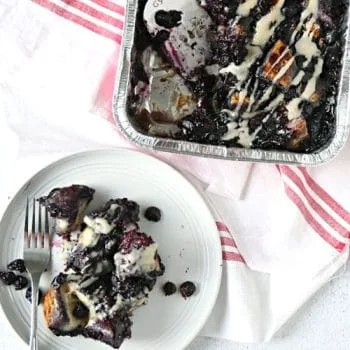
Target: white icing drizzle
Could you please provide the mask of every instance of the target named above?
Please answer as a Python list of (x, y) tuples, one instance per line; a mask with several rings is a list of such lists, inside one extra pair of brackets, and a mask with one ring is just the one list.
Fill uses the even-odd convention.
[(269, 99), (273, 91), (273, 87), (272, 85), (267, 89), (266, 90), (263, 95), (260, 99), (259, 101), (260, 103), (261, 104)]
[[(95, 234), (109, 234), (115, 227), (115, 225), (108, 222), (108, 220), (104, 217), (98, 217), (94, 218), (89, 216), (90, 215), (86, 215), (84, 218), (84, 222), (88, 227), (92, 229)], [(113, 216), (116, 211), (120, 206), (118, 204), (114, 203), (115, 204), (111, 204), (107, 212), (110, 216)]]
[(314, 56), (318, 54), (319, 51), (317, 45), (312, 40), (312, 36), (310, 35), (312, 27), (315, 23), (315, 21), (312, 17), (312, 19), (306, 23), (306, 29), (301, 38), (297, 41), (295, 45), (296, 53), (305, 57), (306, 61), (303, 63), (303, 67), (306, 67), (311, 61)]
[(92, 218), (88, 216), (84, 216), (84, 223), (94, 230), (94, 232), (98, 234), (108, 234), (112, 231), (115, 226), (116, 225), (111, 225), (107, 220), (107, 219), (100, 217)]
[(309, 0), (307, 8), (307, 11), (311, 13), (316, 16), (318, 12), (319, 5), (319, 1), (317, 0)]
[(258, 1), (256, 0), (247, 0), (245, 1), (239, 5), (237, 10), (237, 14), (241, 16), (248, 16), (251, 10), (256, 6)]
[(248, 46), (248, 52), (247, 56), (245, 60), (242, 64), (238, 65), (232, 62), (229, 66), (226, 67), (221, 69), (219, 73), (224, 74), (230, 73), (236, 76), (239, 81), (240, 82), (244, 82), (248, 77), (249, 72), (249, 68), (253, 65), (257, 58), (261, 55), (262, 51), (259, 47), (250, 46), (249, 48)]
[(305, 74), (305, 72), (303, 71), (299, 71), (299, 72), (293, 80), (291, 84), (291, 85), (295, 86), (299, 85), (303, 78)]
[(278, 25), (285, 19), (281, 11), (284, 4), (284, 0), (279, 0), (270, 10), (268, 14), (262, 17), (258, 22), (256, 26), (256, 32), (252, 41), (253, 45), (263, 46), (266, 44), (273, 34)]
[(316, 86), (317, 80), (321, 73), (322, 73), (323, 63), (323, 59), (319, 58), (317, 63), (315, 67), (315, 70), (312, 77), (309, 80), (307, 84), (301, 97), (291, 100), (286, 106), (286, 107), (288, 111), (288, 118), (289, 120), (293, 120), (299, 118), (300, 118), (301, 110), (300, 106), (302, 101), (307, 100), (309, 100), (316, 90)]
[(69, 225), (69, 221), (65, 218), (57, 218), (56, 221), (56, 227), (58, 232), (67, 232)]
[(79, 237), (79, 243), (84, 246), (87, 247), (92, 247), (96, 245), (99, 239), (99, 234), (96, 234), (92, 228), (90, 227), (86, 227), (81, 233)]
[[(312, 16), (306, 23), (306, 29), (301, 38), (297, 42), (295, 46), (297, 55), (303, 55), (306, 59), (303, 65), (305, 67), (309, 64), (314, 57), (319, 57), (312, 76), (309, 80), (301, 96), (301, 97), (296, 98), (289, 102), (286, 107), (288, 111), (288, 119), (292, 120), (300, 118), (301, 110), (300, 106), (302, 101), (309, 100), (316, 90), (316, 86), (317, 80), (322, 72), (323, 64), (324, 60), (320, 57), (321, 53), (317, 46), (312, 39), (312, 28), (316, 21)], [(318, 0), (310, 0), (306, 9), (301, 16), (302, 19), (307, 18), (311, 15), (317, 15), (318, 7)], [(305, 74), (302, 70), (297, 77), (293, 81), (293, 85), (299, 85)]]
[(301, 98), (297, 98), (292, 100), (286, 105), (286, 106), (288, 113), (288, 119), (292, 120), (298, 118), (300, 115), (300, 103), (302, 102)]
[(256, 80), (253, 91), (250, 98), (249, 104), (247, 110), (249, 112), (251, 111), (252, 107), (255, 102), (256, 101), (254, 96), (255, 96), (259, 85), (259, 81), (257, 80)]
[(133, 248), (130, 253), (124, 254), (119, 252), (114, 255), (114, 260), (116, 268), (116, 274), (119, 278), (124, 279), (131, 275), (139, 275), (143, 273), (148, 273), (157, 269), (158, 267), (158, 263), (155, 257), (158, 246), (156, 243), (154, 243), (146, 247), (142, 247), (139, 249)]
[[(286, 106), (289, 120), (293, 120), (301, 117), (301, 102), (310, 99), (316, 91), (317, 81), (322, 72), (323, 64), (321, 53), (313, 39), (313, 31), (315, 27), (319, 4), (319, 0), (309, 0), (304, 10), (301, 14), (299, 22), (284, 50), (273, 64), (267, 75), (271, 73), (280, 62), (291, 52), (290, 48), (295, 46), (295, 55), (288, 60), (273, 78), (272, 83), (257, 101), (255, 97), (258, 86), (258, 78), (252, 88), (251, 83), (253, 78), (249, 78), (249, 71), (251, 67), (261, 55), (264, 47), (271, 38), (279, 25), (285, 18), (282, 12), (285, 0), (279, 0), (270, 10), (270, 11), (257, 22), (254, 36), (251, 43), (247, 45), (248, 54), (243, 62), (239, 66), (232, 62), (227, 67), (220, 69), (220, 74), (233, 74), (238, 81), (230, 92), (238, 95), (238, 102), (233, 110), (222, 110), (230, 116), (232, 121), (227, 125), (228, 131), (222, 138), (223, 142), (238, 138), (238, 143), (246, 147), (250, 147), (261, 127), (249, 135), (248, 120), (261, 112), (268, 112), (266, 119), (274, 113), (276, 109), (284, 100), (284, 92), (279, 93), (263, 110), (259, 109), (261, 105), (270, 99), (274, 90), (273, 85), (278, 83), (290, 71), (296, 74), (289, 85), (299, 87), (306, 73), (302, 70), (295, 71), (295, 57), (300, 55), (305, 58), (302, 68), (306, 68), (313, 60), (317, 59), (314, 71), (300, 96), (291, 100)], [(257, 4), (257, 0), (245, 0), (238, 6), (237, 13), (238, 19), (248, 15)], [(248, 102), (248, 106), (245, 113), (240, 113), (243, 105)], [(242, 120), (236, 121), (240, 115)]]
[(227, 109), (223, 109), (222, 112), (225, 113), (231, 117), (229, 118), (233, 121), (239, 117), (238, 113), (237, 113), (234, 111)]
[(236, 122), (232, 122), (227, 125), (228, 129), (227, 133), (222, 137), (222, 140), (225, 141), (231, 140), (238, 137), (239, 139), (239, 143), (243, 146), (247, 148), (251, 147), (254, 140), (258, 132), (261, 130), (262, 126), (260, 126), (251, 134), (249, 134), (248, 122), (250, 122), (248, 120), (244, 120), (239, 124)]

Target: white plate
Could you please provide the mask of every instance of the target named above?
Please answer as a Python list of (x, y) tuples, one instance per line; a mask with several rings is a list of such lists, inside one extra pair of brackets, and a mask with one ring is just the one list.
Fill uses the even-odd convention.
[[(143, 209), (151, 205), (159, 206), (164, 214), (160, 223), (151, 223), (141, 219), (141, 229), (152, 235), (159, 244), (159, 252), (166, 268), (165, 275), (159, 279), (151, 295), (149, 303), (135, 312), (132, 339), (125, 341), (121, 348), (125, 350), (138, 349), (167, 349), (172, 350), (183, 349), (197, 335), (210, 314), (216, 300), (220, 284), (222, 268), (221, 248), (218, 234), (214, 220), (203, 199), (189, 182), (171, 167), (153, 158), (137, 152), (122, 150), (100, 150), (81, 153), (62, 159), (39, 172), (18, 192), (8, 207), (0, 224), (0, 269), (5, 268), (7, 263), (14, 259), (22, 256), (22, 235), (24, 220), (24, 208), (26, 198), (38, 197), (46, 194), (54, 187), (70, 185), (74, 183), (87, 185), (96, 189), (96, 195), (91, 207), (99, 205), (113, 197), (127, 197), (138, 202)], [(16, 292), (13, 287), (3, 287), (0, 294), (0, 303), (11, 325), (24, 341), (28, 343), (30, 322), (30, 307), (24, 296), (24, 292)], [(45, 327), (41, 306), (39, 312), (39, 337), (40, 349), (78, 350), (83, 349), (112, 349), (102, 343), (80, 337), (56, 337)], [(162, 294), (161, 287), (169, 279), (177, 284), (189, 280), (196, 283), (198, 291), (194, 296), (185, 300), (178, 294), (166, 297)], [(41, 281), (45, 284), (52, 278), (52, 272)]]

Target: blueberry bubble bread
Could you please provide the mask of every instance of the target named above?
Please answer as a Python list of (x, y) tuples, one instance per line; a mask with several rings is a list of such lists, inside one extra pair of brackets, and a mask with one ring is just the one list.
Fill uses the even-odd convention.
[(119, 348), (125, 339), (131, 337), (132, 317), (133, 311), (146, 303), (158, 277), (164, 274), (164, 268), (157, 250), (157, 243), (147, 234), (140, 231), (138, 225), (140, 208), (138, 204), (125, 198), (110, 200), (101, 208), (85, 214), (86, 207), (93, 199), (94, 190), (86, 186), (72, 185), (73, 186), (53, 189), (48, 196), (40, 199), (41, 203), (46, 206), (57, 222), (58, 233), (67, 241), (73, 242), (72, 235), (77, 235), (70, 252), (65, 259), (65, 269), (54, 278), (48, 291), (44, 296), (44, 315), (48, 327), (56, 336), (82, 336), (103, 342), (114, 348)]

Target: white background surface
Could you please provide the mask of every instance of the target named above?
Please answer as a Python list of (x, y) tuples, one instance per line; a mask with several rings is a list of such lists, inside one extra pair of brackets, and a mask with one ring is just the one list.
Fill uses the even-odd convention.
[(205, 338), (197, 338), (187, 350), (260, 350), (350, 350), (350, 264), (348, 264), (346, 271), (339, 272), (338, 276), (328, 283), (325, 287), (320, 289), (316, 294), (280, 331), (270, 343), (262, 345), (249, 345), (237, 344), (227, 341), (217, 340)]
[[(273, 341), (268, 344), (260, 345), (254, 345), (238, 344), (228, 341), (218, 340), (207, 338), (197, 338), (186, 350), (281, 350), (350, 350), (350, 264), (348, 264), (347, 270), (342, 272), (327, 285), (319, 291), (312, 300), (305, 305), (275, 337)], [(23, 350), (27, 349), (11, 329), (1, 313), (0, 314), (0, 350)]]

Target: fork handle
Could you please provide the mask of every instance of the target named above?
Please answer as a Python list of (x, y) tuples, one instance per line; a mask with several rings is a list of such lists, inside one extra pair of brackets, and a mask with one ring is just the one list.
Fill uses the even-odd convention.
[(38, 346), (36, 334), (31, 340), (30, 346), (30, 350), (38, 350)]
[(30, 337), (30, 341), (29, 346), (30, 350), (38, 350), (37, 331), (37, 319), (38, 301), (39, 283), (40, 279), (40, 275), (32, 275), (31, 279), (32, 295), (31, 316), (31, 324)]

